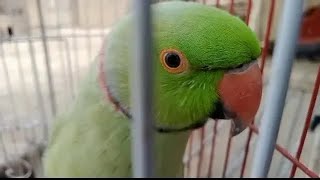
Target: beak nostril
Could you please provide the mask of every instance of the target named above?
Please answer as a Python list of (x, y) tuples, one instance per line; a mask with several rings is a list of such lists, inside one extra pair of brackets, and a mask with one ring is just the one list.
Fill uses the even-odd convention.
[(252, 62), (240, 64), (234, 68), (228, 71), (230, 73), (239, 73), (243, 72), (247, 70), (251, 67), (256, 63), (256, 61), (252, 61)]
[(236, 65), (235, 69), (238, 69), (241, 68), (239, 69), (243, 68), (244, 64), (241, 64), (237, 66)]

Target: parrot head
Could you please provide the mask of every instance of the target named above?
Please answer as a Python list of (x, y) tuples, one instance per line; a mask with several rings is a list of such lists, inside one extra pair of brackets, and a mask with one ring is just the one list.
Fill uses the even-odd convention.
[[(155, 128), (160, 132), (175, 132), (194, 129), (203, 126), (208, 119), (231, 119), (233, 123), (233, 137), (243, 131), (252, 122), (259, 107), (262, 93), (262, 79), (257, 60), (261, 52), (259, 42), (254, 33), (242, 20), (222, 10), (197, 3), (172, 1), (168, 2), (158, 3), (151, 6), (152, 14), (153, 55), (155, 78), (154, 82), (155, 98)], [(128, 76), (132, 57), (132, 36), (130, 30), (133, 25), (132, 16), (128, 16), (116, 26), (114, 30), (109, 34), (109, 40), (106, 47), (106, 69), (108, 82), (113, 95), (123, 106), (130, 107), (129, 89), (130, 85)]]

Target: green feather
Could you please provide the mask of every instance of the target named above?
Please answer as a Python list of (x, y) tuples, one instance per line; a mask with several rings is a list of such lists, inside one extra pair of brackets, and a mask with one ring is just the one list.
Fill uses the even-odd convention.
[[(186, 2), (167, 2), (152, 5), (154, 47), (153, 45), (153, 58), (155, 66), (155, 111), (157, 127), (179, 129), (207, 120), (208, 114), (214, 110), (214, 104), (218, 98), (217, 86), (225, 71), (240, 64), (252, 61), (260, 55), (259, 43), (254, 34), (239, 18), (232, 16), (221, 10), (196, 3)], [(107, 82), (112, 93), (123, 106), (130, 108), (129, 90), (130, 86), (129, 74), (128, 70), (131, 66), (132, 48), (133, 41), (131, 31), (133, 25), (132, 16), (128, 15), (117, 24), (107, 38), (103, 49), (104, 55), (98, 56), (93, 64), (87, 77), (81, 86), (76, 100), (69, 110), (59, 115), (54, 124), (49, 144), (44, 157), (45, 173), (47, 177), (128, 177), (132, 176), (131, 152), (130, 121), (122, 114), (116, 111), (113, 104), (103, 98), (103, 94), (98, 82), (98, 63), (100, 58), (104, 59)], [(156, 176), (163, 177), (169, 177), (182, 176), (183, 168), (182, 159), (190, 131), (166, 133), (155, 132)], [(178, 50), (184, 54), (190, 65), (187, 71), (177, 74), (172, 74), (165, 70), (159, 60), (161, 50), (173, 48)], [(204, 66), (208, 70), (203, 70)]]

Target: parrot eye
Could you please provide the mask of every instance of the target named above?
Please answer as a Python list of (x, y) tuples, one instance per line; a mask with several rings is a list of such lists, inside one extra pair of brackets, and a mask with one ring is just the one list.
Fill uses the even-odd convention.
[(167, 71), (171, 73), (180, 73), (186, 70), (188, 65), (186, 58), (184, 57), (182, 53), (176, 50), (172, 49), (166, 49), (161, 52), (161, 57), (160, 59), (162, 64)]
[(179, 55), (178, 55), (174, 53), (167, 53), (165, 57), (165, 62), (168, 66), (172, 68), (176, 68), (180, 65), (181, 61)]

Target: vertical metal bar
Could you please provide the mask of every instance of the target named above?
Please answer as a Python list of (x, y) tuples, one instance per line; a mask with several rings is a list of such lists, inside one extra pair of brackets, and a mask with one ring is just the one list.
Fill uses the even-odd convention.
[(103, 42), (104, 38), (103, 40), (104, 37), (104, 32), (105, 28), (104, 19), (104, 12), (103, 10), (105, 6), (104, 5), (104, 0), (100, 0), (99, 3), (100, 1), (100, 23), (102, 27), (101, 28), (101, 37)]
[[(16, 132), (20, 129), (19, 125), (21, 125), (20, 121), (15, 108), (17, 107), (15, 103), (13, 93), (12, 86), (10, 80), (9, 74), (8, 67), (6, 63), (6, 60), (3, 47), (3, 42), (0, 42), (0, 55), (5, 75), (5, 79), (8, 91), (10, 102), (14, 120), (11, 125), (10, 123), (9, 126), (12, 125), (13, 127), (11, 131), (11, 136), (13, 145), (13, 149), (14, 153), (11, 153), (15, 155), (19, 154), (19, 151), (17, 145), (17, 136)], [(17, 173), (21, 175), (22, 169), (20, 165), (18, 165), (17, 168)], [(11, 163), (10, 165), (12, 165)]]
[[(295, 109), (296, 109), (293, 116), (294, 118), (289, 122), (292, 124), (290, 128), (290, 129), (294, 129), (296, 128), (298, 129), (300, 125), (297, 123), (300, 119), (299, 115), (303, 113), (302, 110), (304, 109), (300, 108), (303, 106), (303, 100), (306, 93), (305, 93), (304, 90), (300, 91), (301, 95), (297, 95), (298, 97), (298, 102)], [(285, 158), (282, 158), (278, 166), (282, 168), (277, 168), (277, 173), (276, 171), (277, 177), (285, 176), (285, 178), (288, 174), (291, 164), (292, 163), (288, 162)], [(289, 131), (288, 136), (286, 139), (286, 144), (283, 146), (288, 148), (289, 151), (293, 153), (297, 148), (298, 143), (292, 143), (292, 137), (294, 137), (294, 134), (298, 132), (294, 131)], [(289, 97), (288, 99), (290, 99)], [(287, 175), (284, 175), (285, 174)]]
[(219, 8), (220, 6), (220, 0), (216, 0), (216, 7)]
[(47, 42), (46, 32), (44, 24), (44, 20), (42, 10), (41, 0), (37, 0), (37, 9), (39, 17), (41, 32), (43, 48), (44, 48), (45, 61), (47, 76), (48, 80), (48, 84), (51, 108), (51, 112), (53, 116), (56, 114), (56, 103), (54, 89), (52, 77), (51, 60), (49, 54), (49, 52)]
[(205, 132), (205, 126), (201, 128), (200, 129), (200, 150), (198, 163), (197, 170), (197, 177), (200, 177), (201, 173), (200, 174), (201, 170), (202, 160), (204, 148), (204, 144), (203, 140), (204, 142)]
[(234, 14), (234, 0), (230, 0), (230, 4), (229, 11), (230, 14)]
[[(269, 44), (269, 40), (270, 36), (272, 22), (273, 18), (273, 14), (275, 5), (275, 0), (271, 0), (271, 4), (270, 4), (268, 20), (267, 25), (266, 36), (265, 34), (264, 45), (262, 55), (262, 61), (261, 72), (263, 73), (264, 68), (265, 60), (267, 56)], [(252, 136), (253, 133), (251, 129), (250, 128), (249, 132), (245, 147), (245, 153), (241, 169), (240, 175), (241, 179), (244, 175), (245, 170), (247, 161), (247, 159), (250, 147), (250, 143)], [(249, 14), (247, 17), (247, 21), (246, 22), (248, 26), (249, 20)], [(252, 124), (256, 123), (253, 120)], [(251, 0), (249, 0), (249, 3), (251, 3)], [(250, 4), (249, 6), (251, 6)]]
[(68, 40), (67, 39), (63, 42), (65, 42), (66, 50), (67, 66), (68, 70), (70, 79), (70, 85), (69, 85), (71, 89), (71, 98), (73, 99), (75, 96), (74, 80), (73, 77), (72, 68), (71, 59), (70, 48)]
[[(70, 94), (72, 98), (74, 96), (73, 83), (73, 79), (71, 65), (70, 59), (66, 58), (67, 62), (67, 69), (64, 61), (65, 59), (62, 52), (63, 52), (63, 47), (62, 45), (63, 41), (57, 41), (58, 45), (59, 52), (58, 52), (60, 56), (61, 64), (62, 68), (66, 81), (70, 82), (68, 84), (70, 90)], [(56, 0), (55, 3), (56, 16), (57, 32), (57, 36), (62, 40), (61, 24), (60, 15), (60, 9), (59, 4), (60, 6), (59, 0)]]
[(209, 164), (207, 176), (209, 179), (212, 175), (212, 167), (213, 163), (212, 165), (214, 158), (214, 153), (216, 140), (217, 132), (218, 121), (215, 121), (214, 123), (213, 136), (212, 141), (212, 145), (209, 158)]
[[(2, 126), (0, 129), (0, 141), (2, 148), (3, 146), (2, 150), (4, 157), (4, 161), (7, 162), (9, 161), (8, 153), (6, 148), (6, 144), (5, 143), (3, 133), (4, 135), (4, 129)], [(0, 110), (0, 121), (3, 121), (4, 119), (2, 114)]]
[(228, 168), (228, 164), (230, 153), (232, 141), (232, 137), (231, 133), (232, 135), (232, 129), (230, 125), (230, 128), (228, 140), (226, 151), (226, 154), (223, 168), (222, 177), (223, 178), (225, 178), (227, 169)]
[[(113, 23), (114, 25), (115, 21), (116, 23), (119, 18), (120, 17), (119, 12), (119, 3), (116, 3), (115, 7), (113, 8), (114, 12), (113, 10), (114, 16), (114, 21)], [(121, 1), (115, 0), (113, 1), (118, 2), (119, 2)]]
[[(8, 154), (4, 140), (3, 133), (3, 129), (1, 129), (0, 135), (0, 139), (1, 145), (3, 148), (2, 147), (2, 152), (4, 156), (4, 161), (7, 163), (9, 161), (9, 157)], [(2, 118), (1, 119), (2, 121)]]
[[(299, 161), (301, 156), (304, 145), (305, 140), (307, 135), (308, 129), (310, 126), (312, 116), (314, 109), (315, 104), (316, 102), (319, 89), (320, 81), (320, 65), (318, 68), (318, 71), (316, 79), (314, 86), (313, 93), (310, 102), (307, 115), (306, 118), (304, 127), (300, 140), (298, 149), (296, 153), (296, 157)], [(293, 178), (295, 174), (297, 168), (298, 167), (294, 164), (291, 170), (290, 177), (291, 178)]]
[(311, 169), (315, 172), (319, 173), (320, 171), (320, 162), (319, 158), (320, 158), (319, 154), (320, 154), (319, 152), (320, 148), (320, 141), (319, 130), (316, 130), (316, 132), (313, 132), (315, 137), (314, 136), (313, 144), (311, 149), (313, 150), (310, 156), (311, 156), (310, 159), (310, 166), (309, 164), (310, 169)]
[(149, 61), (152, 59), (152, 44), (151, 11), (150, 6), (152, 1), (138, 0), (133, 1), (133, 6), (135, 15), (134, 19), (135, 21), (134, 25), (135, 27), (134, 32), (135, 44), (132, 44), (135, 48), (131, 72), (131, 99), (132, 105), (133, 125), (131, 129), (133, 138), (133, 168), (134, 172), (133, 173), (134, 177), (150, 177), (154, 176), (153, 143), (153, 77), (153, 61)]
[[(48, 138), (48, 120), (43, 96), (41, 92), (39, 77), (37, 70), (36, 58), (35, 57), (34, 48), (31, 40), (32, 30), (30, 23), (30, 17), (28, 13), (27, 15), (28, 22), (27, 27), (27, 36), (28, 48), (31, 61), (31, 63), (33, 78), (35, 85), (36, 98), (37, 104), (40, 109), (40, 114), (39, 112), (40, 119), (44, 120), (43, 122), (42, 120), (43, 127), (44, 137), (43, 137), (46, 142)], [(31, 139), (35, 142), (37, 138), (37, 136), (35, 136)], [(36, 131), (35, 133), (34, 131), (32, 135), (36, 135)]]
[(189, 151), (188, 155), (187, 174), (186, 176), (189, 177), (191, 176), (191, 163), (192, 157), (193, 151), (192, 153), (193, 149), (192, 147), (193, 147), (194, 131), (192, 131), (189, 138), (190, 139), (188, 149), (188, 153)]
[(246, 143), (245, 148), (245, 153), (242, 165), (240, 174), (240, 178), (243, 178), (246, 166), (246, 164), (248, 156), (250, 146), (250, 142), (252, 137), (252, 131), (250, 128), (249, 133)]
[[(57, 0), (55, 0), (55, 8), (56, 14), (55, 12), (56, 16), (56, 26), (57, 36), (58, 38), (62, 38), (61, 28), (60, 19), (60, 12), (59, 1)], [(61, 61), (61, 68), (64, 74), (66, 81), (67, 79), (67, 75), (66, 75), (67, 73), (65, 72), (66, 68), (65, 67), (64, 58), (62, 54), (63, 49), (61, 43), (61, 41), (57, 41), (58, 45), (59, 57)]]
[(248, 0), (248, 5), (246, 15), (246, 20), (245, 21), (248, 26), (250, 18), (252, 6), (252, 0)]
[[(241, 149), (237, 148), (238, 152), (237, 150), (234, 154), (236, 154), (238, 155), (234, 158), (232, 160), (229, 167), (228, 168), (226, 173), (226, 177), (229, 177), (234, 176), (236, 171), (240, 168), (241, 168), (242, 162), (241, 164), (241, 160), (242, 158), (240, 157), (244, 156), (245, 152), (241, 147)], [(255, 139), (254, 139), (250, 141), (250, 145), (256, 144), (255, 143)]]
[[(18, 65), (18, 70), (19, 78), (21, 82), (21, 90), (23, 91), (22, 93), (25, 99), (24, 100), (25, 104), (27, 109), (25, 110), (29, 111), (30, 105), (29, 96), (27, 94), (26, 85), (23, 71), (21, 63), (21, 58), (20, 51), (18, 46), (18, 42), (13, 43), (12, 41), (12, 45), (14, 45), (16, 54), (16, 57)], [(20, 122), (21, 128), (22, 129), (20, 129), (23, 136), (22, 139), (25, 140), (27, 139), (26, 134), (27, 134), (23, 128), (23, 122)]]
[[(33, 77), (35, 85), (35, 89), (37, 97), (37, 104), (40, 109), (40, 118), (44, 120), (43, 124), (44, 132), (44, 139), (47, 140), (48, 140), (48, 120), (45, 108), (44, 100), (43, 96), (41, 92), (40, 86), (39, 75), (37, 70), (37, 66), (35, 57), (34, 48), (31, 40), (28, 40), (29, 53), (30, 55), (32, 69)], [(35, 136), (34, 138), (36, 138)]]
[[(70, 94), (73, 99), (74, 95), (73, 78), (72, 71), (71, 60), (66, 52), (66, 56), (67, 64), (67, 69), (65, 66), (63, 53), (62, 55), (63, 48), (62, 45), (63, 41), (57, 41), (59, 45), (58, 44), (60, 58), (61, 60), (62, 68), (64, 73), (65, 79), (69, 82), (68, 85), (70, 89)], [(62, 40), (61, 26), (60, 15), (59, 0), (56, 0), (55, 4), (56, 6), (56, 10), (57, 28), (57, 36)], [(67, 48), (66, 51), (68, 50)]]
[[(18, 70), (19, 78), (21, 82), (21, 90), (23, 91), (22, 93), (25, 99), (25, 105), (27, 109), (27, 111), (30, 111), (30, 106), (29, 102), (30, 102), (27, 94), (26, 83), (24, 77), (23, 71), (21, 63), (21, 58), (20, 51), (18, 46), (18, 42), (12, 42), (12, 47), (13, 45), (15, 49), (15, 53), (18, 65)], [(25, 140), (27, 139), (24, 132), (22, 132), (23, 136), (22, 138)], [(23, 123), (21, 121), (21, 128), (23, 127)], [(23, 131), (22, 128), (21, 131)]]
[[(79, 64), (78, 47), (77, 41), (76, 28), (76, 22), (73, 18), (73, 25), (72, 29), (73, 29), (72, 33), (73, 39), (73, 46), (74, 56), (75, 70), (76, 76), (77, 78), (76, 77), (77, 84), (79, 82), (80, 78), (80, 69)], [(76, 12), (77, 18), (77, 22), (79, 18), (78, 15), (79, 17), (79, 0), (74, 0), (76, 1), (72, 1), (77, 4)]]
[(262, 61), (261, 66), (261, 70), (262, 74), (263, 74), (266, 58), (268, 54), (268, 52), (270, 41), (269, 43), (270, 39), (270, 36), (272, 24), (274, 11), (275, 5), (275, 0), (271, 0), (271, 2), (269, 12), (267, 25), (266, 34), (264, 40), (264, 45), (261, 59)]
[(263, 178), (267, 177), (270, 167), (279, 129), (286, 97), (293, 62), (300, 26), (302, 13), (303, 1), (299, 0), (293, 1), (285, 0), (284, 5), (284, 10), (281, 19), (278, 37), (272, 62), (272, 66), (269, 85), (267, 91), (265, 109), (261, 122), (261, 132), (258, 138), (257, 147), (254, 156), (251, 177)]
[(2, 66), (4, 71), (4, 75), (6, 86), (7, 88), (10, 101), (11, 111), (12, 109), (13, 118), (12, 127), (13, 125), (12, 132), (12, 140), (14, 145), (14, 149), (13, 149), (15, 153), (18, 153), (17, 142), (17, 138), (15, 133), (19, 126), (20, 125), (18, 116), (15, 107), (16, 109), (16, 104), (14, 100), (14, 97), (12, 87), (12, 83), (11, 85), (10, 78), (8, 68), (6, 61), (6, 57), (4, 53), (3, 42), (0, 42), (0, 55)]
[(91, 1), (85, 1), (89, 4), (86, 4), (86, 9), (88, 14), (84, 17), (86, 17), (86, 27), (87, 25), (86, 29), (87, 45), (87, 50), (88, 60), (88, 64), (90, 64), (92, 55), (91, 39), (90, 35), (91, 31), (90, 26), (90, 19), (89, 15), (92, 13), (89, 13), (90, 11), (89, 5)]
[[(225, 158), (223, 170), (222, 177), (225, 178), (226, 173), (228, 165), (229, 158), (231, 149), (232, 139), (232, 126), (230, 126), (228, 141), (227, 146), (226, 152), (226, 156)], [(233, 10), (234, 2), (235, 1), (231, 0), (231, 3), (229, 9), (229, 13), (232, 14), (233, 14)]]

